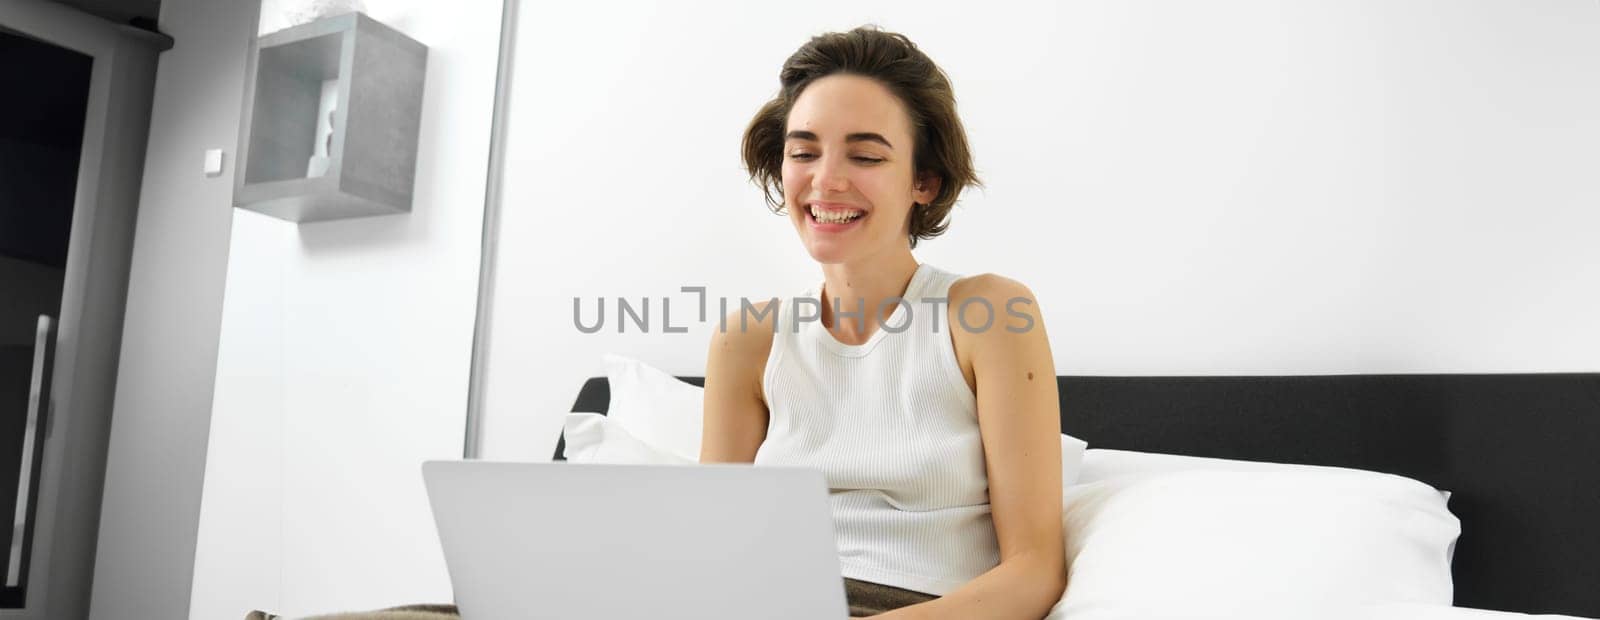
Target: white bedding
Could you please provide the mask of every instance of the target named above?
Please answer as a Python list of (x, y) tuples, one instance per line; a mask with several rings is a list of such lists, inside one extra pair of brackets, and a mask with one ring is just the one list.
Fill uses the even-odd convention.
[(1070, 575), (1068, 589), (1046, 620), (1222, 619), (1439, 620), (1572, 616), (1521, 614), (1452, 607), (1451, 557), (1461, 523), (1446, 507), (1446, 496), (1422, 482), (1390, 474), (1338, 468), (1257, 464), (1252, 467), (1154, 467), (1128, 452), (1122, 460), (1137, 467), (1110, 468), (1089, 449), (1081, 483), (1064, 488), (1063, 524)]
[(1406, 603), (1385, 603), (1342, 607), (1279, 605), (1259, 607), (1246, 610), (1233, 610), (1204, 613), (1144, 608), (1132, 605), (1111, 605), (1079, 610), (1064, 614), (1057, 612), (1047, 616), (1046, 620), (1347, 620), (1486, 620), (1520, 618), (1580, 618), (1575, 616), (1502, 612), (1441, 605)]
[(1483, 610), (1459, 607), (1450, 607), (1394, 603), (1373, 606), (1366, 610), (1366, 618), (1373, 620), (1448, 620), (1471, 619), (1516, 618), (1579, 618), (1575, 616), (1548, 614), (1526, 614)]
[[(1063, 434), (1063, 531), (1072, 585), (1045, 620), (1491, 620), (1495, 618), (1578, 618), (1564, 615), (1532, 615), (1448, 606), (1453, 597), (1450, 568), (1461, 523), (1448, 509), (1449, 494), (1407, 477), (1345, 468), (1256, 462), (1086, 448), (1083, 442)], [(641, 362), (614, 355), (605, 357), (611, 390), (611, 415), (572, 412), (565, 421), (566, 455), (573, 462), (691, 464), (698, 462), (702, 390)]]

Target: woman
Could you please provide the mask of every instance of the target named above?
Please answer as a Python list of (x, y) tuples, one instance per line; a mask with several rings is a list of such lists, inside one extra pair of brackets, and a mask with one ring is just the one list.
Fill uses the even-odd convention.
[(1054, 366), (1039, 309), (1025, 285), (991, 274), (961, 277), (917, 261), (911, 252), (919, 240), (939, 236), (962, 189), (977, 182), (951, 88), (943, 72), (905, 36), (866, 27), (812, 38), (783, 64), (780, 93), (758, 111), (743, 139), (744, 162), (775, 212), (789, 216), (805, 249), (821, 267), (823, 283), (801, 297), (733, 313), (711, 341), (706, 373), (702, 461), (819, 467), (827, 479), (851, 615), (887, 618), (1042, 618), (1059, 598), (1066, 584), (1061, 523), (1060, 425)]

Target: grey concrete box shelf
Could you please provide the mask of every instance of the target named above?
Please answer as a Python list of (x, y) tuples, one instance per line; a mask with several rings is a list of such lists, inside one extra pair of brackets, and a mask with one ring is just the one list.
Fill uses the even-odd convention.
[(274, 32), (256, 39), (249, 61), (234, 192), (234, 206), (297, 222), (405, 213), (411, 210), (427, 53), (424, 45), (360, 13), (346, 13)]

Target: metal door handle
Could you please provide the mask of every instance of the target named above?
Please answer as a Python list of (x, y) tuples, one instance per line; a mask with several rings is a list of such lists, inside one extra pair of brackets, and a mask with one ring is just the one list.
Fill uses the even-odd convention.
[(26, 424), (23, 438), (15, 514), (9, 559), (6, 572), (6, 587), (19, 586), (21, 572), (24, 537), (27, 530), (35, 454), (35, 446), (49, 403), (55, 327), (53, 318), (40, 314), (37, 324)]

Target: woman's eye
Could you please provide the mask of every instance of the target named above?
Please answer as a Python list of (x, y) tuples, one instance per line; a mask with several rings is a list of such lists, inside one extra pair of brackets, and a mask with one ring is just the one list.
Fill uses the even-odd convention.
[[(809, 161), (816, 158), (816, 155), (809, 153), (797, 152), (788, 154), (791, 159), (802, 161)], [(885, 161), (881, 158), (858, 156), (854, 156), (850, 159), (865, 164), (876, 164)]]

